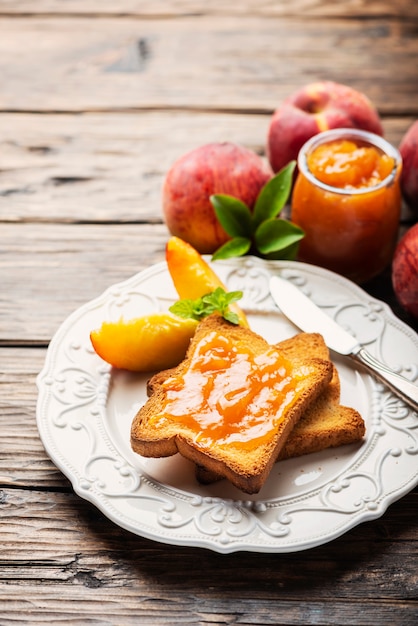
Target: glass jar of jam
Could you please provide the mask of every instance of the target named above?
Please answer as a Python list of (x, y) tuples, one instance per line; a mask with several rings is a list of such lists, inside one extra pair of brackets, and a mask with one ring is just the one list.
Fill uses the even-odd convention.
[(381, 273), (391, 261), (397, 239), (401, 206), (400, 178), (402, 163), (399, 151), (380, 136), (364, 131), (353, 129), (336, 129), (316, 134), (302, 148), (298, 157), (298, 174), (292, 195), (291, 220), (306, 232), (299, 248), (299, 260), (321, 266), (341, 274), (358, 283), (363, 283)]

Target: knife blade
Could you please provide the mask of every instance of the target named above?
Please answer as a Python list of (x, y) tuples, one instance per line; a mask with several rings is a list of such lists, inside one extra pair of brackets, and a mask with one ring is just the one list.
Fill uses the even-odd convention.
[(289, 281), (273, 275), (270, 280), (270, 292), (276, 304), (284, 315), (300, 329), (305, 332), (316, 332), (321, 334), (328, 347), (339, 354), (347, 356), (364, 367), (385, 384), (399, 397), (416, 411), (418, 411), (418, 386), (394, 371), (371, 354), (350, 334), (346, 331), (325, 313), (297, 287)]

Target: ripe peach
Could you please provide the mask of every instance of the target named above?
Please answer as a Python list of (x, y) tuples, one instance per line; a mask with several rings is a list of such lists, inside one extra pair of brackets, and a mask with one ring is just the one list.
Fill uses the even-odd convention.
[(335, 128), (356, 128), (372, 132), (382, 136), (383, 130), (379, 116), (373, 104), (365, 95), (345, 85), (329, 81), (321, 81), (307, 85), (290, 96), (276, 109), (271, 120), (268, 132), (267, 145), (267, 153), (273, 171), (277, 172), (289, 162), (297, 158), (299, 152), (304, 143), (314, 135), (320, 132)]
[(211, 194), (226, 194), (236, 197), (252, 208), (262, 188), (272, 176), (271, 168), (252, 150), (233, 143), (224, 142), (206, 144), (184, 155), (175, 162), (167, 173), (163, 188), (163, 211), (166, 223), (170, 233), (188, 242), (201, 254), (211, 254), (230, 238), (220, 225), (210, 201)]
[(418, 215), (418, 121), (417, 119), (407, 131), (400, 144), (399, 148), (403, 161), (403, 169), (401, 179), (401, 187), (404, 199), (413, 211), (414, 210)]
[(395, 251), (392, 264), (392, 283), (397, 298), (402, 307), (412, 315), (418, 318), (418, 224), (414, 224), (403, 236), (399, 242)]

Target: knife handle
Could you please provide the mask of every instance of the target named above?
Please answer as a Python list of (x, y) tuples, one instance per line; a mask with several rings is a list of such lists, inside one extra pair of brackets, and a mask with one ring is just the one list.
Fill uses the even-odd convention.
[(350, 355), (354, 360), (359, 362), (364, 366), (389, 387), (395, 394), (401, 398), (416, 411), (418, 411), (418, 386), (414, 384), (401, 375), (395, 372), (374, 357), (368, 352), (364, 348), (360, 348), (357, 352)]

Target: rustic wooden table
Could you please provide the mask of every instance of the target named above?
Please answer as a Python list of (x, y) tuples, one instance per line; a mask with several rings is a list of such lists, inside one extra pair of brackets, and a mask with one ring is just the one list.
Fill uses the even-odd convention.
[[(70, 313), (110, 286), (163, 259), (168, 233), (161, 216), (160, 191), (164, 175), (173, 160), (191, 148), (213, 140), (235, 140), (264, 154), (266, 131), (273, 109), (296, 88), (319, 78), (343, 82), (370, 95), (382, 115), (386, 138), (396, 145), (418, 114), (418, 4), (413, 0), (278, 1), (122, 0), (115, 2), (96, 0), (0, 0), (0, 281), (0, 626), (24, 624), (167, 624), (410, 625), (418, 623), (418, 493), (416, 489), (392, 505), (380, 519), (358, 526), (333, 542), (313, 549), (289, 554), (234, 553), (226, 556), (204, 549), (166, 545), (133, 535), (111, 522), (93, 506), (75, 494), (70, 483), (49, 459), (37, 434), (35, 377), (42, 368), (51, 336)], [(388, 273), (366, 287), (372, 294), (390, 303), (397, 315), (416, 329), (416, 325), (395, 303)]]

